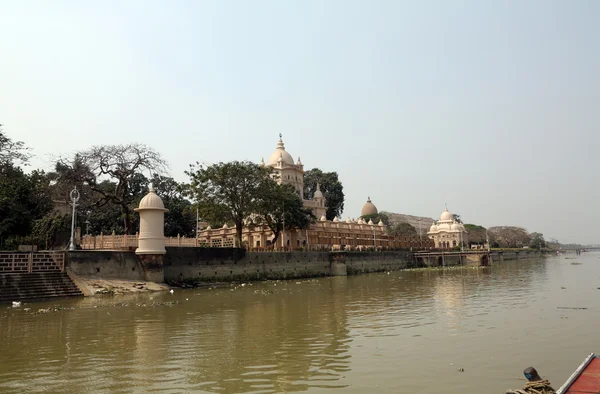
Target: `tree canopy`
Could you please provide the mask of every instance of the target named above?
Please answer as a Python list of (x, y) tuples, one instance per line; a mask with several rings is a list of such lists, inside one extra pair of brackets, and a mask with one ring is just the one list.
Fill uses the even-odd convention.
[[(133, 233), (132, 217), (133, 210), (132, 206), (136, 196), (140, 194), (145, 185), (146, 178), (143, 174), (144, 170), (153, 175), (165, 173), (167, 164), (159, 153), (153, 149), (142, 144), (133, 143), (124, 145), (107, 145), (95, 146), (85, 151), (77, 153), (71, 163), (63, 161), (60, 167), (71, 167), (67, 173), (74, 177), (76, 182), (84, 183), (97, 195), (96, 206), (112, 203), (120, 207), (123, 214), (124, 232), (128, 234)], [(115, 188), (108, 188), (102, 183), (107, 180), (111, 181)]]
[(487, 230), (490, 236), (490, 242), (500, 247), (515, 248), (520, 248), (529, 245), (531, 238), (526, 230), (522, 227), (510, 226), (497, 226), (495, 227), (491, 227)]
[(336, 217), (340, 217), (344, 207), (344, 196), (342, 183), (339, 181), (337, 172), (324, 172), (317, 168), (304, 172), (304, 198), (308, 199), (312, 199), (318, 182), (325, 198), (326, 212), (326, 216), (327, 220), (332, 220)]
[(541, 249), (546, 247), (546, 242), (542, 233), (536, 232), (534, 232), (530, 234), (531, 240), (529, 244), (531, 248)]
[(238, 247), (242, 245), (242, 228), (245, 220), (257, 211), (257, 205), (266, 180), (270, 180), (271, 169), (248, 161), (234, 161), (226, 163), (222, 162), (208, 166), (198, 165), (192, 165), (190, 170), (185, 173), (190, 177), (189, 192), (191, 196), (197, 204), (203, 218), (209, 222), (220, 221), (232, 223), (236, 226), (236, 238)]
[(390, 235), (417, 235), (417, 231), (414, 226), (407, 222), (399, 222), (389, 230)]
[(469, 242), (475, 244), (484, 244), (487, 242), (486, 235), (486, 228), (482, 226), (474, 224), (464, 224), (465, 228), (469, 234), (468, 236)]
[(180, 184), (172, 178), (155, 174), (150, 181), (157, 195), (160, 196), (168, 212), (165, 216), (165, 225), (164, 232), (166, 237), (187, 236), (196, 236), (196, 212), (190, 201), (185, 198), (184, 193), (184, 186)]
[(25, 174), (22, 169), (6, 162), (0, 165), (0, 245), (4, 246), (11, 238), (29, 236), (32, 231), (34, 221), (49, 212), (52, 208), (52, 203), (48, 189), (48, 182), (44, 172), (34, 171), (30, 174)]
[(273, 244), (277, 241), (282, 230), (307, 229), (316, 218), (310, 209), (304, 207), (302, 200), (292, 185), (281, 185), (272, 180), (266, 180), (263, 185), (256, 207), (256, 218), (255, 222), (258, 224), (264, 223), (274, 232)]

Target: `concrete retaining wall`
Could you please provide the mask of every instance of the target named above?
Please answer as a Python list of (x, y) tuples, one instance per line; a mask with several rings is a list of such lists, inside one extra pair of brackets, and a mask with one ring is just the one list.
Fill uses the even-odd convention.
[(115, 279), (145, 281), (145, 273), (142, 266), (134, 252), (118, 251), (78, 250), (78, 251), (68, 251), (66, 265), (74, 275), (90, 278)]
[(406, 252), (252, 252), (246, 252), (242, 249), (210, 248), (168, 248), (164, 260), (165, 281), (170, 282), (200, 282), (215, 281), (280, 279), (301, 278), (335, 275), (343, 275), (344, 271), (340, 265), (345, 263), (347, 274), (394, 270), (412, 267), (414, 263), (412, 253)]
[(521, 250), (517, 251), (492, 251), (492, 261), (496, 263), (509, 260), (518, 260), (536, 258), (543, 257), (543, 255), (540, 251), (530, 250)]

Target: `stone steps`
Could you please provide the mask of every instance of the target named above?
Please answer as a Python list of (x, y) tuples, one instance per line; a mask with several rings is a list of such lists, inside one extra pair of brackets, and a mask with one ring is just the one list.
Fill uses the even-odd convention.
[(36, 272), (34, 273), (9, 273), (0, 274), (0, 303), (16, 301), (50, 298), (76, 296), (84, 296), (81, 291), (66, 273), (62, 272)]

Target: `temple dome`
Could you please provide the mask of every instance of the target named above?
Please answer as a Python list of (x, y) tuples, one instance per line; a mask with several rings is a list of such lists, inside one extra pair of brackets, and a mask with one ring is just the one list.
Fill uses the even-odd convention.
[(371, 215), (378, 214), (378, 211), (375, 205), (371, 202), (370, 198), (369, 196), (367, 201), (363, 207), (361, 212), (361, 216)]
[(276, 166), (280, 159), (286, 164), (294, 166), (294, 161), (292, 156), (286, 151), (283, 141), (280, 136), (276, 149), (273, 153), (268, 160), (267, 165), (272, 166)]
[(454, 231), (461, 231), (461, 226), (460, 224), (455, 222), (451, 226), (451, 230)]
[(434, 223), (433, 223), (430, 228), (429, 231), (430, 232), (436, 232), (438, 229), (437, 225)]
[(453, 221), (454, 219), (453, 215), (449, 212), (447, 208), (442, 213), (440, 217), (440, 221)]

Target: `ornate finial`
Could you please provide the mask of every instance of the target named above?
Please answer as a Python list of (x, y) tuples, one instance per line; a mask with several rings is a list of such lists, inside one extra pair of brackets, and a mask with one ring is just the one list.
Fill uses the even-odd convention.
[(279, 133), (279, 138), (282, 139), (282, 133)]
[(449, 210), (447, 208), (447, 203), (445, 203), (445, 210)]
[(149, 191), (150, 193), (154, 193), (155, 191), (155, 190), (152, 183), (150, 183), (149, 186)]
[(371, 202), (370, 196), (368, 196), (367, 202)]

